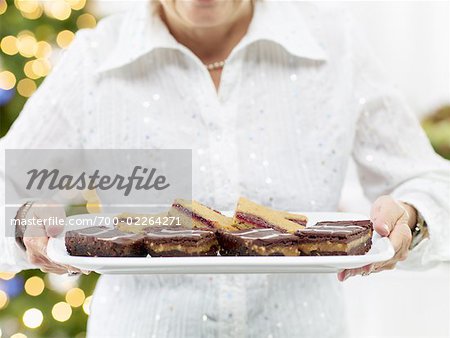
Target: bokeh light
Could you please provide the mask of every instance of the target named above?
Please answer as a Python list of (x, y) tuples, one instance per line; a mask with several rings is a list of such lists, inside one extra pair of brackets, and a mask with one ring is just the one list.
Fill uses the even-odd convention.
[[(3, 1), (0, 1), (0, 15), (6, 12), (8, 6), (5, 0), (1, 0)], [(1, 338), (1, 334), (0, 336)]]
[(17, 9), (24, 13), (31, 13), (35, 11), (40, 5), (38, 1), (36, 0), (15, 0), (14, 3)]
[[(34, 276), (30, 278), (25, 282), (24, 288), (27, 294), (31, 296), (39, 296), (43, 291), (45, 287), (45, 283), (44, 283), (43, 279), (37, 276)], [(19, 81), (18, 88), (19, 93), (24, 96), (21, 92), (20, 86), (23, 81), (30, 81), (34, 84), (34, 88), (36, 88), (36, 86), (32, 80), (26, 79), (22, 79), (24, 80)]]
[(44, 318), (42, 313), (39, 309), (33, 308), (26, 310), (24, 314), (22, 319), (25, 326), (26, 326), (33, 329), (39, 327), (42, 323)]
[(0, 309), (1, 309), (5, 308), (8, 304), (9, 300), (8, 295), (2, 290), (0, 290)]
[(92, 214), (101, 213), (102, 211), (102, 206), (100, 202), (101, 201), (91, 201), (93, 202), (89, 202), (86, 204), (86, 208), (88, 212), (88, 213)]
[(29, 61), (25, 64), (24, 68), (24, 72), (27, 77), (31, 79), (38, 79), (39, 77), (38, 75), (34, 73), (33, 69), (32, 65), (33, 67), (34, 59), (33, 61)]
[(80, 10), (84, 8), (86, 4), (86, 0), (66, 0), (67, 2), (73, 10)]
[(43, 12), (43, 9), (41, 5), (38, 5), (35, 10), (31, 12), (21, 12), (22, 16), (27, 19), (33, 20), (37, 20), (38, 19), (42, 16)]
[(77, 19), (76, 24), (79, 29), (88, 28), (93, 28), (95, 27), (97, 23), (95, 17), (92, 15), (88, 13), (87, 13), (80, 15)]
[(28, 58), (33, 57), (37, 50), (37, 42), (34, 36), (27, 34), (23, 34), (18, 37), (17, 43), (17, 47), (21, 55)]
[(72, 309), (70, 305), (68, 303), (64, 302), (60, 302), (56, 304), (55, 304), (52, 309), (52, 315), (54, 319), (60, 322), (64, 322), (68, 320), (71, 317), (72, 313)]
[(52, 52), (52, 48), (50, 44), (48, 42), (44, 41), (40, 41), (37, 43), (37, 47), (36, 52), (34, 56), (37, 58), (49, 58)]
[(78, 307), (83, 305), (85, 300), (85, 294), (83, 290), (79, 288), (73, 288), (67, 292), (65, 299), (68, 304), (73, 307)]
[(91, 309), (90, 310), (91, 306), (92, 296), (87, 296), (85, 300), (83, 306), (83, 311), (88, 315), (90, 315)]
[(40, 77), (44, 77), (48, 75), (51, 69), (51, 65), (49, 61), (46, 59), (41, 58), (33, 61), (31, 65), (33, 73)]
[(6, 36), (1, 40), (0, 47), (5, 54), (10, 55), (14, 55), (18, 53), (17, 42), (17, 38), (11, 35), (7, 36)]
[(28, 78), (27, 78), (20, 80), (17, 85), (17, 90), (20, 95), (27, 98), (31, 96), (36, 90), (37, 88), (36, 83), (32, 80)]
[(62, 0), (56, 0), (52, 2), (50, 11), (52, 16), (57, 19), (62, 21), (67, 19), (70, 17), (71, 13), (71, 7), (66, 1)]
[(0, 89), (7, 90), (13, 89), (16, 83), (16, 78), (14, 74), (12, 72), (8, 71), (3, 71), (1, 72), (0, 73)]
[(9, 280), (15, 277), (16, 274), (12, 272), (0, 272), (0, 279), (7, 280)]
[(9, 338), (27, 338), (27, 336), (25, 334), (21, 333), (16, 333), (10, 336), (12, 337)]
[(69, 30), (65, 30), (58, 33), (57, 38), (56, 40), (59, 47), (63, 48), (67, 48), (70, 44), (74, 38), (74, 36), (75, 36), (73, 32)]

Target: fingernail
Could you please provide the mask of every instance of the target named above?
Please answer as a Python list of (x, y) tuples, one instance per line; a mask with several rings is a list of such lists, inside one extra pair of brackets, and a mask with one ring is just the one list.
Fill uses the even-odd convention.
[(383, 228), (384, 232), (385, 235), (389, 235), (390, 232), (389, 227), (387, 224), (383, 224)]
[(345, 272), (344, 277), (342, 281), (343, 281), (347, 280), (350, 276), (351, 274), (349, 272)]

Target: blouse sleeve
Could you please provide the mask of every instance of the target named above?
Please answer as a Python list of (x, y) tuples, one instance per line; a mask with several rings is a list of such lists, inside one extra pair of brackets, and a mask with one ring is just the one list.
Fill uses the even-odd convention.
[(393, 86), (388, 85), (378, 61), (373, 55), (364, 38), (356, 34), (356, 30), (352, 28), (351, 37), (354, 71), (353, 75), (354, 93), (354, 101), (357, 108), (357, 119), (353, 153), (354, 159), (357, 165), (359, 177), (366, 195), (373, 201), (379, 196), (389, 194), (396, 199), (413, 205), (423, 217), (429, 228), (429, 239), (422, 241), (410, 254), (408, 259), (399, 265), (403, 268), (425, 268), (444, 260), (450, 260), (450, 163), (435, 153), (417, 119), (402, 97)]
[(77, 148), (81, 146), (80, 138), (81, 118), (84, 108), (80, 103), (85, 102), (79, 98), (83, 96), (85, 65), (84, 53), (87, 43), (84, 32), (80, 32), (77, 36), (71, 46), (64, 54), (57, 65), (39, 88), (27, 102), (20, 115), (11, 128), (8, 134), (0, 140), (0, 253), (0, 271), (11, 271), (15, 272), (35, 267), (26, 261), (25, 253), (15, 244), (15, 238), (6, 235), (6, 226), (11, 224), (11, 220), (5, 218), (5, 183), (8, 178), (5, 173), (5, 149), (56, 149)]

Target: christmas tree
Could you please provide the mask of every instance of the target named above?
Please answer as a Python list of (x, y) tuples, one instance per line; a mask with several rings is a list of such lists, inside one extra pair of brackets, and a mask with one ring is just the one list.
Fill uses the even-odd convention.
[[(4, 136), (22, 109), (24, 104), (51, 71), (60, 51), (69, 45), (78, 29), (95, 27), (96, 19), (86, 8), (86, 0), (55, 0), (49, 1), (27, 0), (0, 0), (0, 137)], [(76, 278), (42, 273), (38, 270), (28, 270), (18, 274), (0, 273), (0, 337), (22, 338), (27, 337), (84, 337), (89, 310), (90, 299), (98, 277), (96, 273)]]
[(0, 137), (4, 136), (13, 122), (17, 117), (26, 101), (50, 72), (53, 64), (57, 61), (59, 50), (65, 48), (69, 45), (78, 29), (95, 27), (96, 23), (95, 17), (86, 11), (86, 0), (53, 0), (49, 1), (31, 0), (0, 0)]

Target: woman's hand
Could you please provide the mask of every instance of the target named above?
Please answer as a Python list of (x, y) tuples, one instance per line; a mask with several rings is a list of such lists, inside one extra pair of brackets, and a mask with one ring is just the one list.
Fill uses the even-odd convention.
[(29, 210), (26, 216), (27, 220), (27, 224), (31, 224), (26, 229), (23, 238), (23, 242), (26, 248), (26, 252), (29, 262), (39, 267), (41, 271), (59, 274), (69, 273), (70, 274), (76, 274), (81, 272), (79, 269), (69, 266), (58, 264), (50, 260), (47, 254), (47, 245), (50, 237), (54, 237), (60, 234), (64, 230), (63, 222), (66, 217), (64, 208), (51, 202), (35, 202)]
[(338, 273), (338, 280), (343, 281), (352, 276), (359, 275), (366, 275), (375, 272), (394, 269), (398, 261), (402, 261), (407, 258), (410, 244), (412, 239), (411, 228), (416, 224), (417, 212), (413, 207), (405, 203), (397, 201), (389, 196), (382, 196), (377, 199), (372, 206), (371, 215), (371, 219), (374, 225), (374, 230), (383, 237), (388, 237), (393, 245), (395, 252), (394, 257), (387, 261), (367, 265), (360, 268), (343, 270)]

